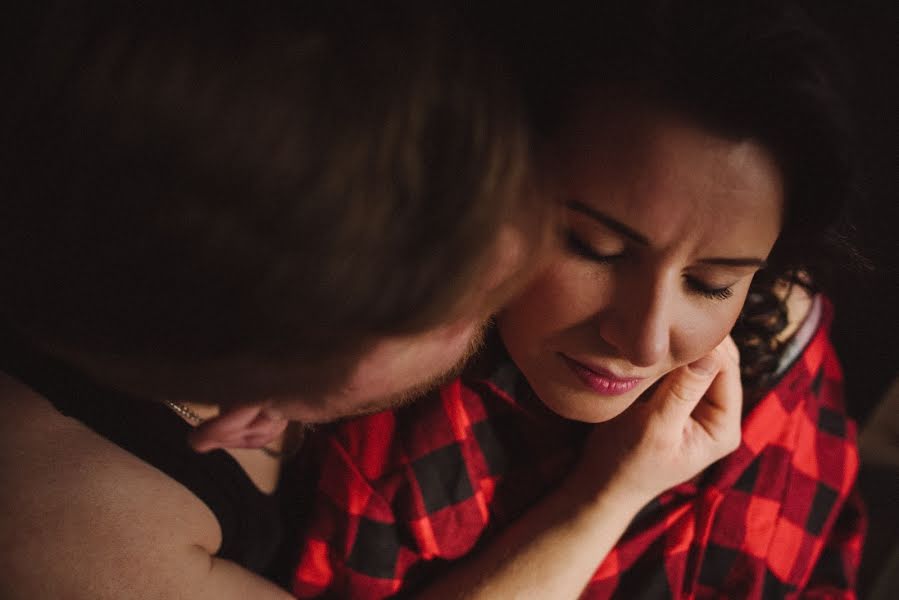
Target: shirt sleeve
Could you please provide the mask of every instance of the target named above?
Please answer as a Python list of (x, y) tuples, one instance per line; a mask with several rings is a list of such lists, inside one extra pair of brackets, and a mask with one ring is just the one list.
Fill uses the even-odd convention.
[[(820, 539), (820, 549), (798, 594), (802, 598), (856, 598), (857, 577), (867, 522), (867, 517), (857, 482), (859, 459), (856, 424), (847, 414), (842, 382), (842, 371), (834, 348), (828, 337), (825, 344), (811, 346), (808, 354), (813, 355), (821, 348), (820, 368), (810, 384), (817, 401), (816, 422), (817, 435), (811, 447), (817, 456), (819, 483), (836, 491), (836, 500), (827, 517), (819, 522), (826, 523)], [(825, 505), (820, 494), (816, 494), (812, 507), (813, 517), (816, 508)]]
[(856, 486), (842, 506), (832, 529), (824, 542), (824, 546), (819, 558), (813, 568), (807, 584), (799, 597), (810, 599), (855, 599), (857, 596), (855, 592), (863, 542), (867, 523), (864, 508), (859, 491)]

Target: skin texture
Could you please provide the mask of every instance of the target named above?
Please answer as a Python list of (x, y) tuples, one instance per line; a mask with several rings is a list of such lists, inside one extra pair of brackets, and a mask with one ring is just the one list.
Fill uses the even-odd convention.
[(48, 401), (0, 373), (0, 434), (5, 450), (0, 455), (0, 478), (5, 488), (0, 497), (0, 513), (15, 520), (3, 520), (0, 530), (0, 596), (6, 599), (51, 598), (102, 600), (124, 598), (167, 599), (203, 599), (252, 598), (271, 600), (291, 598), (274, 585), (232, 563), (212, 557), (221, 542), (221, 532), (212, 511), (191, 492), (167, 476), (78, 423), (60, 414)]
[[(765, 260), (780, 231), (783, 198), (780, 173), (767, 151), (751, 141), (731, 141), (708, 133), (675, 116), (648, 109), (620, 110), (609, 119), (606, 109), (583, 110), (576, 127), (564, 132), (558, 145), (559, 201), (567, 204), (567, 247), (560, 249), (543, 274), (501, 314), (497, 324), (509, 352), (545, 405), (566, 418), (596, 423), (615, 418), (664, 375), (709, 353), (726, 337), (738, 316), (757, 264), (725, 264), (745, 259)], [(585, 385), (564, 357), (623, 378), (640, 379), (628, 392), (615, 395), (597, 393)]]

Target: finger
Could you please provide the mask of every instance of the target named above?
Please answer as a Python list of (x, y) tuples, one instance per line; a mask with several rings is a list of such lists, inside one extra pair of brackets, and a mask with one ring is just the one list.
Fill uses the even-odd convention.
[(714, 350), (720, 366), (720, 371), (712, 385), (703, 406), (712, 406), (724, 411), (732, 411), (735, 407), (738, 411), (742, 402), (742, 387), (740, 383), (739, 352), (733, 340), (729, 336)]
[(713, 439), (725, 441), (732, 445), (739, 443), (740, 427), (742, 411), (743, 392), (740, 376), (738, 352), (729, 337), (717, 350), (721, 361), (721, 368), (702, 400), (697, 405), (691, 416)]
[(649, 401), (652, 412), (668, 423), (685, 423), (720, 371), (721, 360), (715, 351), (690, 364), (677, 369), (667, 375)]
[(204, 422), (189, 433), (188, 441), (194, 450), (202, 453), (221, 448), (257, 448), (266, 445), (282, 434), (287, 425), (287, 420), (278, 414), (268, 410), (262, 405), (248, 405), (226, 408), (217, 416)]

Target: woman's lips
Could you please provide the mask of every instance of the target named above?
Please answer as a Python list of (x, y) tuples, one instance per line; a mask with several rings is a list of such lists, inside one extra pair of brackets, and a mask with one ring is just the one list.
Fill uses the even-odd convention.
[(599, 394), (611, 396), (624, 394), (634, 389), (643, 378), (621, 378), (603, 370), (598, 370), (594, 367), (589, 367), (561, 353), (560, 355), (568, 366), (587, 387)]

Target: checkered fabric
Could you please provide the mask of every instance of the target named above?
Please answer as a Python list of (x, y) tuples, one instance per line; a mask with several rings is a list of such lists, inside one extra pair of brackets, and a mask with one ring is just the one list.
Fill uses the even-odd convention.
[[(399, 410), (367, 416), (320, 431), (313, 439), (321, 464), (315, 505), (294, 576), (293, 592), (300, 597), (381, 598), (413, 591), (447, 572), (453, 561), (476, 549), (557, 484), (576, 459), (588, 427), (552, 416), (536, 400), (512, 365), (507, 364), (487, 381), (451, 383), (429, 398)], [(841, 370), (827, 335), (831, 311), (828, 303), (823, 321), (806, 349), (769, 393), (746, 409), (740, 448), (693, 480), (669, 490), (643, 508), (610, 554), (601, 563), (584, 593), (585, 598), (852, 598), (864, 528), (864, 515), (854, 485), (858, 464), (854, 423), (846, 416), (841, 397)]]

